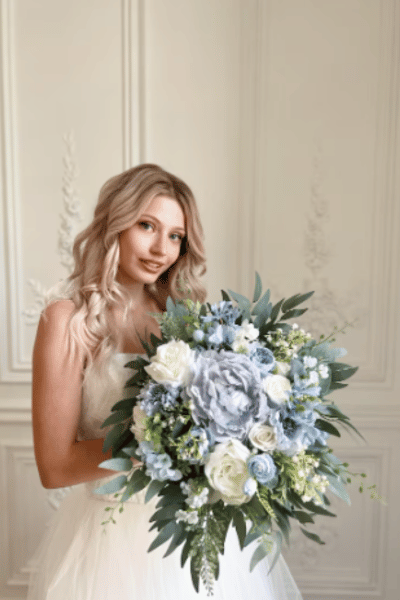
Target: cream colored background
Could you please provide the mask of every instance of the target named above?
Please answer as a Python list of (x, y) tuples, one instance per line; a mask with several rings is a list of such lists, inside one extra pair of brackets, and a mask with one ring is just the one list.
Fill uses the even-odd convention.
[(100, 186), (110, 176), (139, 162), (155, 162), (186, 179), (197, 197), (206, 233), (209, 299), (218, 300), (220, 287), (250, 294), (256, 268), (277, 299), (299, 291), (318, 291), (302, 324), (315, 331), (328, 333), (333, 325), (358, 317), (358, 325), (337, 341), (349, 348), (348, 362), (361, 365), (349, 388), (335, 398), (369, 440), (367, 446), (345, 435), (334, 445), (339, 455), (350, 462), (355, 471), (366, 471), (389, 501), (386, 508), (352, 489), (353, 508), (333, 503), (339, 518), (322, 520), (316, 529), (328, 543), (321, 548), (297, 533), (285, 555), (306, 600), (397, 599), (400, 527), (398, 514), (400, 445), (398, 276), (399, 264), (399, 145), (400, 0), (214, 0), (1, 0), (1, 193), (0, 298), (1, 305), (0, 360), (0, 600), (25, 597), (30, 557), (59, 498), (41, 488), (33, 456), (30, 409), (30, 354), (44, 290), (69, 273), (71, 238), (90, 220)]

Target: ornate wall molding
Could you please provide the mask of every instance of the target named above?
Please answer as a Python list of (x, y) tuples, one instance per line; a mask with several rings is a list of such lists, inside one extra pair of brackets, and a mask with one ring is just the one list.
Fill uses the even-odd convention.
[[(2, 94), (1, 108), (2, 146), (0, 154), (4, 221), (0, 221), (1, 229), (4, 233), (4, 245), (0, 249), (0, 307), (4, 316), (0, 336), (0, 382), (31, 382), (31, 362), (24, 348), (25, 328), (36, 323), (44, 302), (46, 286), (33, 277), (28, 279), (33, 298), (31, 306), (24, 306), (24, 288), (26, 281), (23, 262), (21, 224), (21, 201), (19, 191), (18, 139), (16, 126), (18, 101), (16, 97), (14, 35), (14, 6), (11, 0), (1, 0), (0, 15)], [(123, 165), (127, 168), (144, 160), (145, 133), (144, 128), (144, 71), (143, 54), (144, 22), (144, 0), (121, 0), (119, 7), (121, 23), (122, 103), (122, 113)], [(69, 272), (72, 264), (70, 252), (71, 239), (73, 235), (72, 228), (79, 219), (79, 209), (72, 185), (74, 180), (72, 149), (73, 141), (68, 134), (64, 139), (69, 148), (64, 158), (63, 198), (64, 206), (59, 234), (58, 250), (61, 263)]]
[[(60, 215), (61, 223), (58, 232), (58, 253), (60, 257), (60, 263), (67, 271), (67, 275), (72, 272), (74, 263), (72, 250), (74, 239), (78, 231), (78, 224), (82, 221), (82, 216), (81, 212), (82, 208), (78, 193), (75, 187), (75, 182), (79, 173), (76, 161), (75, 152), (75, 138), (73, 130), (72, 130), (62, 136), (66, 146), (66, 152), (63, 158), (63, 163), (64, 167), (62, 185), (63, 211)], [(32, 291), (34, 298), (34, 303), (29, 307), (23, 311), (26, 319), (26, 323), (30, 325), (36, 325), (38, 321), (45, 304), (46, 297), (49, 290), (39, 281), (35, 279), (28, 279), (28, 284)]]

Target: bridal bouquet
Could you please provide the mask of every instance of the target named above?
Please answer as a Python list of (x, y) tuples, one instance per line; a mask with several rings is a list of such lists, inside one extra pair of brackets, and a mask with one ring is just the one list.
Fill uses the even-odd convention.
[[(125, 366), (137, 370), (126, 384), (132, 396), (117, 403), (102, 427), (113, 425), (105, 438), (104, 451), (112, 447), (113, 457), (99, 466), (124, 473), (97, 489), (97, 493), (114, 493), (119, 499), (119, 510), (130, 496), (145, 488), (145, 502), (158, 494), (159, 500), (151, 520), (156, 536), (148, 551), (169, 542), (165, 557), (181, 545), (181, 565), (190, 558), (192, 582), (198, 592), (200, 578), (210, 593), (219, 572), (219, 554), (223, 554), (226, 535), (231, 524), (236, 529), (241, 549), (257, 539), (257, 545), (251, 559), (250, 570), (270, 552), (274, 555), (271, 568), (279, 555), (282, 539), (289, 540), (290, 518), (305, 526), (313, 522), (316, 515), (335, 516), (329, 509), (328, 490), (350, 504), (345, 486), (351, 481), (348, 465), (336, 458), (327, 444), (330, 435), (340, 436), (337, 425), (357, 430), (327, 395), (346, 386), (344, 382), (358, 369), (338, 361), (347, 351), (332, 346), (332, 335), (317, 341), (295, 324), (291, 325), (286, 322), (303, 314), (307, 309), (298, 307), (314, 293), (295, 295), (272, 306), (269, 289), (263, 296), (260, 277), (257, 273), (253, 301), (233, 292), (222, 292), (222, 301), (212, 305), (187, 300), (174, 303), (169, 297), (166, 312), (158, 316), (162, 338), (151, 335), (150, 344), (143, 342), (148, 358), (138, 357)], [(316, 543), (323, 543), (317, 535), (302, 527), (301, 531)], [(130, 456), (139, 459), (143, 466), (133, 468)]]

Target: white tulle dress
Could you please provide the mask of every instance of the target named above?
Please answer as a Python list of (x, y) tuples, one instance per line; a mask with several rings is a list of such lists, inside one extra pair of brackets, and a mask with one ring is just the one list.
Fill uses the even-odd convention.
[[(155, 509), (156, 498), (144, 504), (144, 490), (132, 497), (121, 513), (115, 512), (117, 524), (100, 525), (108, 515), (104, 507), (112, 505), (113, 497), (94, 494), (93, 490), (111, 478), (107, 478), (75, 486), (65, 498), (52, 518), (33, 559), (34, 570), (31, 575), (27, 600), (200, 600), (209, 597), (201, 582), (200, 592), (196, 594), (191, 581), (189, 559), (182, 570), (180, 563), (180, 548), (164, 559), (168, 543), (149, 553), (147, 549), (156, 535), (154, 530), (149, 533), (149, 519)], [(250, 574), (249, 565), (254, 548), (253, 544), (240, 551), (236, 532), (231, 526), (227, 536), (224, 555), (220, 557), (220, 575), (214, 587), (214, 600), (301, 600), (301, 595), (282, 556), (268, 576), (269, 565), (268, 557), (259, 563)], [(104, 437), (105, 430), (99, 428), (110, 412), (111, 407), (124, 395), (124, 383), (133, 372), (123, 366), (136, 355), (119, 353), (114, 355), (100, 374), (93, 369), (86, 375), (83, 389), (79, 439), (92, 439)]]

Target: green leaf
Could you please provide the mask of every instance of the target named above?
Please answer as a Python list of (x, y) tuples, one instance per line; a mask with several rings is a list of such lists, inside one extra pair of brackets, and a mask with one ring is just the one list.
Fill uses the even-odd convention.
[(310, 514), (304, 511), (293, 511), (293, 517), (297, 519), (300, 523), (304, 524), (309, 523), (314, 523), (314, 521)]
[(347, 492), (341, 479), (338, 478), (329, 474), (325, 474), (330, 484), (329, 490), (339, 497), (349, 505), (351, 505), (350, 497)]
[(124, 410), (125, 411), (130, 410), (131, 416), (132, 414), (132, 410), (134, 406), (136, 403), (136, 398), (128, 398), (120, 401), (115, 404), (111, 409), (113, 412), (116, 411)]
[(136, 469), (130, 479), (122, 496), (121, 501), (123, 502), (130, 498), (131, 496), (145, 488), (150, 481), (150, 477), (145, 474), (141, 469)]
[(283, 539), (282, 535), (280, 531), (276, 531), (273, 535), (276, 547), (275, 553), (270, 568), (268, 572), (268, 576), (270, 574), (278, 559), (280, 555), (281, 551), (282, 543)]
[(222, 299), (225, 301), (230, 301), (231, 299), (229, 295), (223, 290), (221, 290)]
[(312, 291), (307, 293), (300, 295), (302, 294), (297, 294), (289, 298), (283, 303), (282, 307), (282, 311), (285, 312), (297, 306), (305, 301), (309, 298), (314, 294), (314, 291)]
[(232, 512), (233, 524), (236, 530), (238, 536), (239, 542), (241, 549), (243, 549), (247, 531), (246, 530), (246, 523), (244, 518), (242, 512), (234, 507), (234, 509)]
[(167, 312), (171, 314), (173, 316), (175, 316), (175, 304), (173, 300), (169, 295), (166, 302), (166, 308)]
[[(256, 315), (260, 315), (260, 314), (265, 312), (269, 304), (270, 296), (270, 290), (268, 289), (264, 294), (260, 300), (258, 302), (252, 309), (251, 314)], [(272, 309), (272, 304), (271, 306), (271, 311)]]
[(272, 322), (276, 321), (277, 318), (282, 305), (284, 301), (284, 299), (281, 299), (278, 303), (273, 306), (271, 313), (270, 318)]
[(256, 549), (253, 554), (250, 563), (250, 572), (252, 572), (256, 565), (270, 553), (270, 548), (267, 543), (265, 543), (263, 539)]
[(161, 519), (171, 519), (175, 518), (175, 515), (176, 511), (183, 507), (181, 503), (179, 505), (175, 504), (170, 504), (156, 511), (150, 518), (150, 522)]
[(132, 409), (128, 410), (119, 410), (115, 412), (114, 412), (105, 420), (101, 426), (101, 428), (114, 424), (119, 423), (124, 421), (132, 416)]
[(174, 535), (178, 525), (175, 521), (170, 521), (160, 532), (153, 541), (149, 547), (147, 553), (152, 551), (164, 543)]
[(256, 270), (255, 276), (256, 278), (255, 283), (255, 287), (253, 297), (253, 303), (257, 302), (259, 299), (261, 295), (262, 291), (262, 284), (260, 276)]
[(118, 491), (126, 484), (127, 480), (127, 475), (120, 475), (92, 491), (97, 494), (110, 494), (114, 493)]
[(341, 437), (341, 435), (337, 428), (329, 422), (322, 419), (316, 419), (315, 423), (315, 427), (322, 431), (326, 432), (337, 437)]
[(328, 392), (329, 393), (333, 391), (338, 389), (342, 389), (348, 386), (348, 384), (344, 384), (337, 382), (335, 382), (331, 381), (330, 386)]
[(306, 530), (300, 527), (301, 530), (306, 537), (321, 545), (325, 545), (325, 542), (321, 540), (317, 534), (309, 532)]
[(199, 592), (199, 585), (200, 569), (197, 563), (198, 563), (198, 559), (196, 555), (195, 555), (191, 557), (190, 568), (191, 576), (194, 588), (197, 593)]
[(157, 495), (166, 484), (166, 482), (164, 481), (152, 480), (149, 485), (147, 490), (146, 491), (145, 499), (145, 503), (149, 502), (155, 495)]
[(249, 300), (250, 299), (248, 299), (242, 295), (237, 293), (230, 290), (228, 290), (228, 291), (231, 296), (238, 304), (240, 310), (242, 311), (244, 318), (246, 318), (250, 321), (251, 317), (250, 312), (251, 304)]
[(188, 533), (186, 541), (182, 549), (181, 556), (181, 567), (183, 568), (189, 556), (189, 551), (190, 553), (191, 546), (193, 539), (195, 536), (195, 532), (192, 531)]
[(303, 309), (293, 309), (282, 314), (280, 321), (289, 319), (299, 317), (305, 313), (308, 309), (307, 308)]
[(110, 448), (114, 447), (120, 438), (121, 438), (125, 431), (125, 426), (123, 423), (119, 423), (112, 429), (108, 432), (104, 440), (103, 447), (103, 452), (106, 453)]
[(358, 367), (352, 367), (344, 363), (333, 362), (329, 364), (330, 370), (331, 368), (331, 373), (332, 381), (336, 382), (345, 380), (352, 376), (358, 369)]
[(335, 517), (337, 516), (333, 513), (327, 510), (320, 505), (317, 505), (311, 502), (303, 503), (305, 508), (313, 513), (326, 516)]
[(160, 345), (164, 343), (162, 339), (157, 337), (157, 336), (152, 333), (150, 335), (150, 340), (154, 348), (156, 348)]
[(180, 545), (184, 542), (187, 536), (187, 533), (182, 523), (178, 523), (180, 524), (177, 524), (177, 528), (173, 536), (170, 544), (166, 552), (163, 556), (163, 558), (167, 557), (170, 554)]
[(102, 462), (98, 466), (102, 468), (109, 469), (115, 471), (129, 471), (132, 469), (133, 465), (131, 460), (127, 458), (112, 458)]

